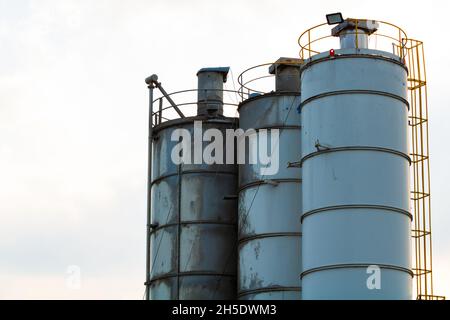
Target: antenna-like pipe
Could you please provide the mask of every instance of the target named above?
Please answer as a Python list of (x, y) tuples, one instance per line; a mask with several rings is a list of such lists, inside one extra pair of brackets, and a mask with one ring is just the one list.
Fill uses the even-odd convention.
[(155, 87), (155, 82), (157, 83), (158, 78), (157, 75), (153, 75), (145, 80), (145, 81), (148, 86), (149, 92), (149, 130), (148, 143), (148, 170), (146, 182), (147, 182), (147, 210), (146, 245), (146, 280), (145, 284), (146, 288), (145, 295), (145, 299), (148, 300), (150, 299), (150, 271), (151, 267), (150, 254), (151, 237), (150, 239), (151, 225), (151, 183), (152, 161), (152, 152), (153, 130), (153, 91)]

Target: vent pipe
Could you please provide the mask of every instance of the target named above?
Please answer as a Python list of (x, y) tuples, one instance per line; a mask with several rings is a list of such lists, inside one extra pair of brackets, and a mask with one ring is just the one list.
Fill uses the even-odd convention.
[(269, 73), (275, 75), (275, 80), (276, 92), (300, 92), (300, 73), (301, 59), (291, 58), (285, 58), (283, 57), (278, 59), (275, 63), (271, 65), (269, 69)]
[(369, 45), (369, 36), (377, 31), (380, 25), (374, 20), (369, 20), (357, 21), (352, 19), (348, 19), (342, 23), (336, 26), (332, 31), (332, 36), (339, 37), (340, 39), (340, 45), (341, 49), (349, 49), (353, 48), (364, 49), (368, 49)]
[(229, 67), (220, 67), (218, 68), (204, 68), (198, 71), (197, 75), (198, 79), (198, 115), (217, 116), (223, 116), (223, 85), (227, 80), (227, 76), (230, 69)]

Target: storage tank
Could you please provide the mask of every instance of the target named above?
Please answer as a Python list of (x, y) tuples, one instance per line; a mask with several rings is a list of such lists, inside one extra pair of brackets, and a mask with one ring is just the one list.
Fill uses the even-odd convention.
[[(279, 130), (279, 138), (274, 149), (279, 149), (279, 171), (270, 173), (262, 168), (261, 160), (256, 164), (250, 164), (248, 158), (245, 165), (240, 165), (239, 194), (239, 204), (238, 287), (238, 297), (243, 300), (299, 300), (301, 287), (299, 276), (300, 267), (301, 233), (300, 216), (301, 200), (298, 196), (301, 191), (301, 168), (288, 168), (288, 163), (298, 160), (301, 154), (300, 137), (300, 116), (297, 111), (300, 102), (299, 63), (298, 59), (281, 59), (269, 68), (276, 80), (276, 91), (261, 95), (256, 94), (239, 105), (240, 128), (244, 130), (254, 130), (254, 136), (258, 136), (264, 129), (268, 130), (267, 138), (270, 142), (275, 130)], [(247, 150), (256, 150), (256, 142), (249, 139)], [(272, 142), (268, 143), (268, 150), (271, 150)]]
[[(153, 228), (150, 234), (150, 300), (181, 300), (236, 299), (236, 282), (237, 264), (236, 260), (237, 242), (237, 199), (227, 197), (236, 194), (238, 174), (237, 165), (216, 164), (208, 165), (203, 161), (176, 165), (172, 159), (172, 152), (179, 141), (172, 141), (174, 130), (185, 129), (193, 139), (189, 145), (194, 147), (194, 139), (202, 139), (203, 133), (209, 129), (217, 129), (225, 136), (226, 129), (236, 129), (238, 119), (223, 117), (223, 84), (227, 78), (228, 68), (207, 68), (199, 71), (198, 76), (199, 83), (198, 92), (198, 116), (180, 118), (162, 123), (153, 128), (153, 159), (151, 181), (151, 224)], [(202, 131), (196, 131), (195, 124), (198, 120), (202, 122)], [(210, 142), (200, 142), (203, 151)], [(226, 150), (224, 146), (224, 157), (226, 160)]]
[(302, 283), (303, 299), (412, 299), (411, 242), (411, 224), (409, 178), (408, 133), (407, 68), (399, 56), (388, 52), (368, 49), (366, 38), (376, 31), (378, 24), (374, 23), (345, 21), (333, 30), (333, 35), (341, 38), (342, 49), (315, 55), (306, 60), (301, 70), (302, 171), (303, 177), (302, 199), (303, 255)]

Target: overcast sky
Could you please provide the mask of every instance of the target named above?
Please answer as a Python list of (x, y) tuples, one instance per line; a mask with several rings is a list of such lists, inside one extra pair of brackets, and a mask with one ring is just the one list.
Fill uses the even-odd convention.
[[(447, 38), (448, 1), (296, 1), (255, 0), (250, 1), (112, 0), (0, 0), (0, 298), (39, 299), (56, 298), (141, 299), (144, 293), (145, 256), (147, 91), (143, 79), (156, 72), (168, 91), (196, 88), (196, 70), (209, 66), (231, 66), (235, 77), (245, 68), (286, 56), (296, 57), (298, 52), (297, 38), (304, 29), (323, 22), (326, 13), (342, 11), (345, 16), (389, 21), (403, 27), (410, 37), (425, 41), (428, 66), (431, 137), (435, 289), (437, 294), (450, 295), (450, 246), (449, 171), (450, 150), (448, 146), (450, 110), (448, 84), (450, 43)], [(78, 266), (81, 271), (81, 288), (76, 291), (67, 286), (68, 266)]]

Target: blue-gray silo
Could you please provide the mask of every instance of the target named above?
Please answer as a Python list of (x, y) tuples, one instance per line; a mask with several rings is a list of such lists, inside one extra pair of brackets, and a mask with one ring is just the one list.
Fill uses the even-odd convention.
[(387, 52), (368, 49), (368, 38), (378, 27), (377, 23), (360, 20), (357, 26), (350, 19), (333, 29), (333, 35), (340, 37), (341, 49), (316, 55), (306, 60), (301, 70), (302, 172), (303, 176), (302, 193), (303, 204), (302, 217), (303, 238), (302, 247), (302, 299), (412, 299), (411, 242), (411, 227), (409, 171), (411, 160), (408, 155), (408, 125), (407, 68), (399, 56)]
[[(288, 163), (297, 160), (300, 156), (300, 116), (297, 111), (300, 101), (300, 68), (298, 59), (282, 58), (270, 67), (270, 72), (276, 76), (276, 90), (270, 93), (253, 96), (239, 105), (240, 128), (244, 130), (255, 130), (248, 136), (258, 137), (263, 130), (267, 130), (268, 150), (272, 147), (271, 143), (277, 144), (273, 150), (279, 149), (279, 171), (268, 174), (260, 160), (255, 164), (249, 163), (248, 157), (245, 165), (240, 165), (239, 174), (239, 200), (238, 213), (239, 217), (238, 272), (238, 298), (244, 300), (300, 300), (301, 285), (299, 275), (300, 270), (301, 232), (300, 216), (301, 200), (298, 196), (301, 191), (301, 168), (288, 168)], [(273, 130), (279, 130), (279, 141), (271, 141)], [(258, 141), (249, 139), (248, 153)]]
[[(181, 118), (161, 123), (153, 129), (153, 159), (151, 181), (151, 224), (153, 228), (150, 235), (150, 300), (183, 300), (236, 299), (237, 247), (237, 200), (228, 196), (236, 195), (238, 175), (237, 165), (194, 163), (184, 163), (176, 165), (170, 155), (179, 141), (172, 141), (172, 135), (175, 130), (184, 129), (188, 131), (191, 137), (202, 139), (203, 133), (209, 129), (217, 129), (225, 136), (227, 129), (236, 129), (238, 119), (223, 117), (223, 84), (227, 78), (228, 68), (208, 68), (198, 71), (198, 116)], [(199, 136), (195, 137), (193, 124), (201, 120), (203, 129)], [(202, 142), (203, 150), (210, 142)]]

